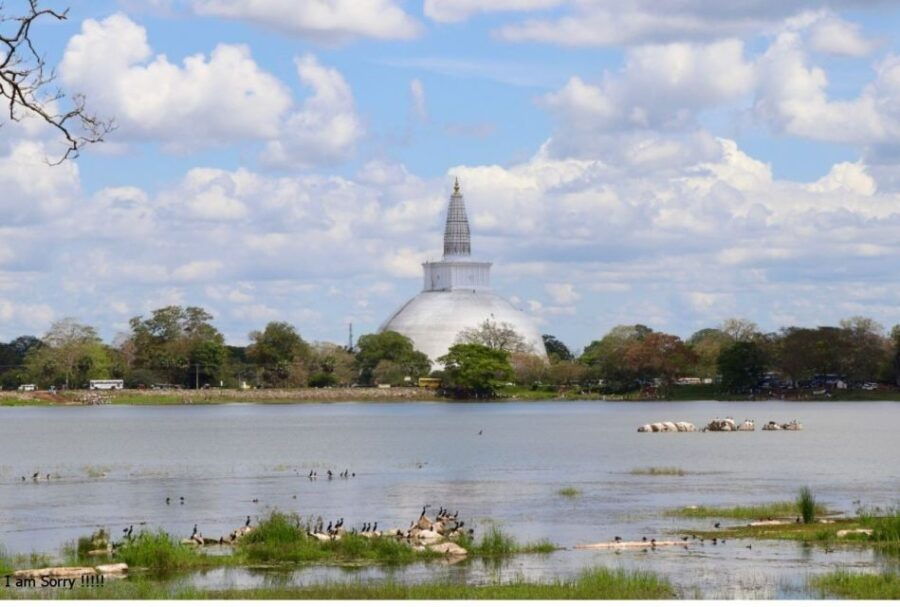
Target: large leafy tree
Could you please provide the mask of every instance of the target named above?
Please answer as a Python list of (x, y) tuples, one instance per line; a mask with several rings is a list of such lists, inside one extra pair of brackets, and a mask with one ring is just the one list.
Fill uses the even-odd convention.
[(486, 398), (495, 394), (497, 389), (514, 378), (514, 373), (509, 360), (509, 353), (502, 350), (490, 348), (480, 344), (456, 344), (450, 348), (447, 354), (437, 359), (444, 367), (442, 388), (456, 397)]
[(632, 345), (641, 341), (654, 332), (648, 326), (639, 325), (619, 325), (610, 330), (602, 339), (594, 341), (586, 347), (579, 360), (588, 367), (585, 371), (585, 377), (594, 380), (603, 380), (606, 389), (616, 392), (628, 390), (634, 388), (640, 378), (631, 365), (626, 364), (625, 354)]
[(167, 382), (192, 386), (208, 383), (217, 383), (228, 355), (222, 334), (209, 322), (214, 318), (201, 307), (168, 306), (153, 311), (149, 318), (137, 317), (130, 319), (131, 335), (127, 340), (133, 356), (133, 369), (142, 369)]
[(706, 328), (695, 332), (690, 338), (687, 343), (697, 357), (694, 367), (694, 373), (701, 378), (714, 378), (717, 372), (717, 361), (722, 350), (734, 342), (733, 338), (720, 329)]
[(427, 355), (414, 349), (413, 343), (408, 337), (393, 331), (386, 331), (379, 333), (362, 335), (357, 342), (357, 348), (356, 359), (360, 374), (360, 382), (370, 384), (375, 379), (374, 372), (377, 366), (383, 361), (395, 362), (402, 371), (403, 375), (415, 378), (427, 375), (430, 371), (431, 365)]
[(679, 337), (661, 332), (652, 332), (629, 344), (624, 353), (624, 362), (628, 369), (644, 384), (659, 381), (664, 391), (669, 390), (677, 377), (684, 374), (694, 364), (696, 357), (692, 351), (685, 345)]
[(721, 377), (721, 384), (724, 389), (733, 392), (745, 392), (754, 388), (760, 382), (767, 370), (769, 361), (765, 351), (758, 343), (750, 341), (736, 341), (722, 350), (718, 358), (718, 371)]
[(297, 387), (306, 385), (308, 373), (307, 366), (311, 357), (311, 349), (292, 325), (285, 322), (269, 322), (263, 331), (250, 332), (251, 345), (247, 348), (247, 357), (250, 362), (256, 365), (263, 383), (275, 387)]
[(0, 389), (12, 389), (23, 383), (26, 378), (24, 364), (28, 352), (43, 345), (39, 338), (32, 336), (21, 336), (7, 343), (0, 343)]
[(310, 368), (310, 385), (323, 386), (339, 385), (346, 386), (353, 384), (358, 376), (355, 356), (345, 348), (334, 343), (318, 342), (312, 345), (312, 356)]
[(109, 377), (113, 361), (108, 348), (104, 345), (93, 327), (79, 323), (74, 318), (64, 318), (53, 323), (42, 339), (43, 345), (29, 349), (24, 361), (27, 369), (27, 373), (35, 382), (47, 385), (52, 384), (67, 387), (81, 387), (90, 379), (97, 379)]

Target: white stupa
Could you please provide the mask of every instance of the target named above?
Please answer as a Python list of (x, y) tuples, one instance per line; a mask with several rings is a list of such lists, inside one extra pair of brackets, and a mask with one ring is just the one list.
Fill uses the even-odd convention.
[(486, 319), (496, 323), (509, 323), (538, 356), (546, 357), (546, 352), (541, 335), (530, 318), (511, 303), (491, 290), (490, 285), (491, 262), (471, 260), (471, 248), (470, 231), (463, 199), (457, 179), (450, 199), (444, 236), (443, 260), (423, 263), (424, 282), (422, 292), (408, 301), (380, 327), (380, 331), (395, 331), (410, 338), (418, 350), (426, 354), (437, 367), (437, 358), (446, 354), (462, 330), (479, 327)]

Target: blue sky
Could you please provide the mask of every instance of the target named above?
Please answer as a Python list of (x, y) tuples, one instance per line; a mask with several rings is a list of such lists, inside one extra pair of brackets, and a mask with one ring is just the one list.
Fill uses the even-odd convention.
[(790, 324), (833, 324), (851, 315), (871, 316), (887, 327), (900, 322), (896, 233), (900, 223), (900, 62), (897, 35), (900, 9), (892, 2), (786, 0), (777, 4), (584, 0), (308, 0), (71, 0), (68, 22), (42, 24), (35, 32), (65, 91), (85, 93), (89, 109), (116, 120), (119, 129), (71, 163), (50, 169), (42, 160), (60, 145), (53, 132), (34, 123), (0, 125), (0, 318), (0, 339), (43, 333), (54, 319), (71, 316), (97, 326), (108, 340), (127, 328), (128, 318), (170, 303), (207, 306), (232, 344), (269, 320), (291, 321), (308, 339), (343, 341), (350, 321), (358, 334), (372, 330), (420, 287), (420, 262), (439, 255), (441, 221), (453, 176), (461, 179), (472, 223), (475, 254), (493, 260), (495, 288), (536, 317), (541, 327), (578, 349), (616, 324), (640, 322), (684, 336), (733, 316), (749, 317), (769, 331)]

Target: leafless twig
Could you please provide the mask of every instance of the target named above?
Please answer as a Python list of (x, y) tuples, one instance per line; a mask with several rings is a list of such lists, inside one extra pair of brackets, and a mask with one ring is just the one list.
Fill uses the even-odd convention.
[(48, 70), (45, 58), (35, 49), (31, 36), (31, 27), (39, 19), (46, 17), (61, 21), (67, 19), (68, 9), (62, 12), (40, 7), (40, 0), (28, 0), (27, 12), (20, 16), (7, 16), (0, 2), (0, 101), (7, 105), (9, 119), (17, 122), (24, 116), (30, 114), (38, 116), (61, 133), (67, 144), (67, 149), (60, 159), (50, 164), (59, 164), (68, 159), (77, 157), (83, 145), (102, 141), (105, 135), (115, 128), (112, 120), (104, 120), (86, 111), (84, 95), (76, 94), (69, 96), (69, 110), (59, 111), (56, 104), (67, 96), (58, 88), (48, 93), (56, 77), (55, 70)]

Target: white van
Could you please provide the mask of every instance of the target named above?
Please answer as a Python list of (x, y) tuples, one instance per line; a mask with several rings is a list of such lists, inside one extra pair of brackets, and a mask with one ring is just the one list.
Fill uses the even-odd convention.
[(89, 390), (122, 390), (124, 387), (124, 380), (120, 379), (106, 379), (102, 380), (90, 380), (89, 385)]
[(18, 387), (18, 391), (24, 391), (22, 392), (31, 391), (35, 391), (36, 389), (36, 385), (34, 384), (23, 384)]

